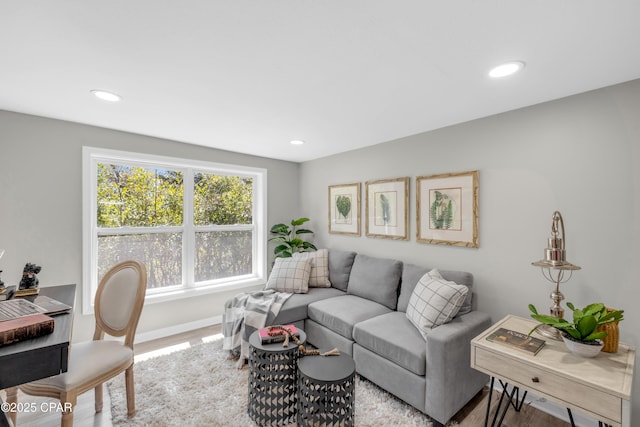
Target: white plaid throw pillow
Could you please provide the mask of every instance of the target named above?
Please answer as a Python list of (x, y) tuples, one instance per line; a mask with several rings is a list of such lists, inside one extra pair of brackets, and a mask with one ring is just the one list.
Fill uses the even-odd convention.
[(410, 298), (406, 313), (407, 319), (418, 329), (425, 339), (427, 334), (434, 328), (440, 325), (447, 323), (453, 319), (460, 309), (469, 290), (466, 286), (457, 284), (454, 282), (443, 279), (437, 270), (432, 270), (421, 278), (417, 284)]
[(311, 260), (307, 258), (291, 258), (276, 258), (272, 271), (267, 282), (266, 289), (273, 289), (280, 292), (295, 293), (307, 293), (311, 268)]
[(311, 270), (309, 280), (309, 287), (331, 287), (331, 283), (329, 280), (329, 267), (328, 258), (329, 256), (328, 249), (321, 249), (314, 252), (301, 252), (292, 254), (294, 258), (307, 258), (311, 259)]

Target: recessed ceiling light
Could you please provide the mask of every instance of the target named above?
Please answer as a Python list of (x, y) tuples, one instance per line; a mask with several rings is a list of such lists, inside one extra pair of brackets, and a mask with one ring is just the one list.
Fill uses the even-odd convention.
[(117, 102), (121, 100), (120, 96), (114, 93), (108, 91), (93, 89), (95, 90), (91, 90), (91, 93), (98, 98), (106, 101), (113, 102)]
[(525, 63), (521, 61), (512, 61), (500, 65), (494, 68), (489, 72), (489, 76), (493, 78), (499, 78), (509, 76), (521, 70), (525, 65)]
[(302, 145), (306, 142), (302, 140), (293, 140), (289, 142), (291, 143), (289, 144), (296, 145)]

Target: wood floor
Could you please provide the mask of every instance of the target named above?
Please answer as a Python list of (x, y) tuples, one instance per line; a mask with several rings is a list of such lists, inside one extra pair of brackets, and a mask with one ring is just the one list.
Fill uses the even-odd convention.
[[(164, 349), (183, 344), (187, 342), (194, 345), (202, 342), (202, 338), (220, 333), (220, 326), (214, 326), (135, 345), (136, 360), (140, 360), (152, 353), (161, 353)], [(74, 427), (112, 427), (111, 418), (109, 393), (105, 391), (104, 396), (104, 408), (102, 413), (95, 415), (94, 408), (93, 392), (90, 391), (80, 396), (74, 414)], [(48, 427), (59, 425), (60, 419), (60, 414), (54, 410), (41, 411), (41, 408), (49, 409), (48, 402), (55, 403), (54, 399), (36, 398), (19, 393), (19, 403), (35, 403), (28, 408), (36, 408), (36, 412), (22, 413), (18, 414), (17, 426)], [(503, 427), (566, 427), (570, 424), (525, 404), (518, 414), (510, 408), (503, 422)], [(452, 418), (459, 427), (479, 427), (484, 425), (488, 392), (488, 386)], [(494, 411), (499, 394), (494, 392), (491, 418)]]

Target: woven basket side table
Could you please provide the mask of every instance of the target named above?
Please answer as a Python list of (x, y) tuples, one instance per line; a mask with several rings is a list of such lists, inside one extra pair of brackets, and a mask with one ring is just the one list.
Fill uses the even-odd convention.
[(298, 414), (297, 418), (299, 426), (354, 426), (355, 390), (355, 364), (352, 358), (344, 353), (338, 356), (305, 356), (298, 361), (299, 376), (298, 381)]
[[(288, 347), (283, 347), (283, 343), (262, 344), (257, 331), (249, 337), (249, 360), (248, 403), (248, 413), (251, 419), (260, 426), (275, 425), (285, 425), (294, 423), (296, 419), (297, 385), (298, 372), (297, 365), (299, 352), (296, 344), (292, 339)], [(306, 334), (299, 329), (299, 338), (303, 345), (306, 341)]]

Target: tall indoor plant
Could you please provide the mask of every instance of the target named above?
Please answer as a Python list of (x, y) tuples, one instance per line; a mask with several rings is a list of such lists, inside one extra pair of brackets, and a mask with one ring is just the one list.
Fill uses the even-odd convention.
[(298, 236), (305, 234), (314, 234), (310, 229), (297, 228), (309, 221), (309, 218), (302, 217), (291, 221), (290, 226), (282, 223), (276, 224), (271, 228), (270, 233), (277, 236), (268, 240), (279, 243), (274, 249), (275, 258), (279, 258), (292, 257), (294, 252), (314, 251), (318, 249), (311, 243)]

